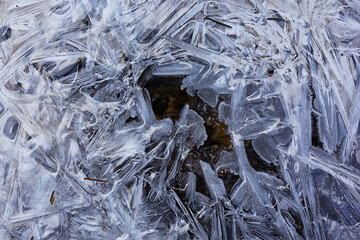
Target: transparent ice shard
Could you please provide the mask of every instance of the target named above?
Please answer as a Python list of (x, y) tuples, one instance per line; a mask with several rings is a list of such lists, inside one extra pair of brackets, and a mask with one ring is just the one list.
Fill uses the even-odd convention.
[(11, 30), (10, 26), (1, 26), (0, 29), (0, 42), (2, 42), (8, 40), (11, 36)]
[(3, 134), (11, 140), (15, 140), (14, 139), (16, 136), (19, 128), (19, 124), (18, 120), (14, 117), (11, 117), (7, 119), (5, 125), (4, 124)]
[(360, 4), (356, 1), (243, 1), (131, 0), (125, 1), (103, 0), (80, 0), (60, 3), (54, 0), (24, 0), (18, 3), (5, 0), (0, 3), (0, 176), (0, 235), (5, 239), (155, 239), (359, 239), (360, 131), (359, 91), (360, 35), (359, 22)]
[[(203, 125), (204, 121), (195, 111), (191, 110), (190, 110), (188, 105), (186, 105), (183, 109), (181, 113), (179, 121), (177, 122), (178, 128), (178, 133), (176, 134), (183, 135), (189, 135), (187, 136), (189, 143), (189, 147), (195, 146), (199, 147), (203, 144), (207, 137), (205, 129)], [(184, 131), (188, 132), (186, 133), (188, 134), (184, 134)]]

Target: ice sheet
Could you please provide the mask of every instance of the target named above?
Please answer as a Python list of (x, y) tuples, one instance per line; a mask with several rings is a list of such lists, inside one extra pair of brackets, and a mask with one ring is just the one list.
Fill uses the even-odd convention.
[(277, 0), (229, 0), (207, 1), (173, 0), (24, 0), (20, 1), (2, 0), (0, 6), (0, 239), (158, 239), (360, 239), (360, 109), (360, 2), (351, 0), (303, 1)]

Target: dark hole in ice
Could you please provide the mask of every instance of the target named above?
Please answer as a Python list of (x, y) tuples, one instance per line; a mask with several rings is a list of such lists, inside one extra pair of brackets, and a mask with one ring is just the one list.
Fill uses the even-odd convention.
[(320, 139), (318, 129), (318, 120), (316, 115), (314, 114), (316, 113), (311, 113), (311, 117), (312, 131), (311, 137), (312, 145), (321, 149), (323, 149), (323, 144)]
[(239, 176), (234, 174), (228, 169), (223, 169), (218, 172), (218, 177), (223, 180), (226, 192), (229, 197), (232, 188), (239, 179)]
[(84, 29), (86, 29), (90, 27), (91, 25), (91, 21), (89, 16), (87, 15), (81, 20), (81, 24), (84, 25)]
[[(320, 139), (319, 135), (318, 124), (318, 117), (313, 111), (311, 114), (311, 127), (312, 125), (311, 133), (311, 137), (312, 145), (321, 149), (323, 149), (323, 144)], [(312, 84), (309, 84), (309, 97), (312, 104), (312, 108), (316, 109), (315, 108), (315, 100), (316, 96)]]
[(203, 146), (200, 147), (200, 151), (205, 149), (209, 147), (214, 148), (219, 148), (219, 154), (223, 150), (229, 150), (233, 149), (231, 138), (227, 131), (227, 125), (220, 121), (218, 115), (218, 105), (215, 109), (211, 107), (205, 103), (199, 98), (197, 96), (197, 106), (193, 108), (205, 121), (205, 126), (208, 137)]
[(197, 175), (196, 180), (196, 192), (198, 192), (204, 194), (206, 196), (210, 196), (210, 191), (207, 184), (204, 176), (202, 172), (201, 173), (200, 175)]
[(3, 134), (6, 136), (11, 140), (15, 139), (17, 132), (18, 132), (19, 124), (18, 120), (14, 117), (9, 117), (6, 122), (3, 130)]
[(182, 173), (191, 172), (196, 175), (196, 192), (202, 193), (202, 194), (206, 196), (210, 196), (210, 192), (205, 180), (205, 178), (200, 165), (200, 161), (198, 160), (202, 159), (202, 157), (199, 152), (190, 151), (186, 159), (186, 161), (182, 166), (182, 170), (178, 172)]
[(254, 169), (254, 170), (258, 171), (265, 172), (280, 179), (282, 179), (282, 175), (279, 168), (272, 163), (268, 163), (263, 160), (256, 152), (253, 147), (252, 142), (251, 140), (245, 140), (244, 142), (246, 154), (250, 164)]
[(271, 77), (274, 73), (275, 69), (268, 69), (267, 72), (267, 76)]
[(173, 121), (178, 120), (181, 111), (185, 104), (189, 103), (190, 97), (186, 92), (181, 90), (180, 86), (182, 82), (183, 77), (179, 76), (180, 77), (164, 77), (154, 76), (149, 79), (149, 81), (145, 84), (145, 88), (149, 91), (151, 98), (152, 107), (156, 117), (158, 120), (170, 117)]
[(26, 140), (28, 140), (28, 141), (32, 139), (32, 136), (27, 133), (26, 134)]
[(5, 109), (4, 105), (0, 102), (0, 117), (2, 115), (5, 110)]
[(10, 27), (6, 25), (7, 26), (1, 26), (0, 29), (0, 43), (9, 39), (10, 37), (11, 39), (11, 29)]
[(208, 105), (197, 96), (191, 96), (185, 91), (180, 89), (181, 84), (184, 77), (182, 76), (161, 77), (157, 76), (152, 76), (147, 82), (144, 87), (150, 92), (152, 107), (156, 117), (158, 120), (170, 117), (173, 121), (178, 120), (180, 113), (185, 104), (188, 104), (190, 108), (198, 113), (205, 121), (205, 126), (208, 137), (203, 146), (201, 146), (202, 150), (206, 147), (215, 146), (219, 146), (224, 149), (232, 149), (231, 137), (227, 132), (227, 127), (223, 122), (219, 121), (217, 107), (215, 108)]
[[(218, 113), (218, 106), (214, 108), (208, 105), (196, 95), (191, 97), (185, 90), (181, 90), (182, 79), (186, 76), (153, 76), (151, 72), (151, 67), (144, 71), (140, 79), (140, 84), (149, 92), (153, 111), (157, 119), (171, 118), (174, 122), (179, 119), (180, 113), (184, 106), (188, 104), (190, 108), (196, 112), (204, 119), (206, 132), (208, 137), (204, 144), (197, 149), (191, 149), (181, 170), (182, 173), (191, 172), (196, 175), (196, 191), (210, 197), (210, 192), (205, 180), (200, 164), (200, 160), (209, 163), (212, 167), (218, 161), (221, 151), (233, 149), (230, 136), (227, 132), (227, 126), (219, 120)], [(231, 189), (238, 179), (238, 177), (232, 174), (224, 174), (223, 178), (227, 193), (230, 193)], [(224, 96), (222, 100), (226, 100)], [(175, 186), (178, 184), (175, 182)]]
[(135, 117), (131, 117), (131, 115), (125, 122), (126, 124), (130, 124), (129, 123), (138, 121), (138, 119), (135, 115)]

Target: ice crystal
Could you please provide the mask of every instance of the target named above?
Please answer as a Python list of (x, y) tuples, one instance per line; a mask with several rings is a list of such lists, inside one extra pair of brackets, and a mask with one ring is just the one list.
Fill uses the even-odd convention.
[(0, 239), (294, 239), (360, 239), (360, 88), (360, 2), (349, 0), (309, 1), (222, 0), (216, 1), (164, 0), (24, 0), (20, 1), (2, 0), (0, 6)]

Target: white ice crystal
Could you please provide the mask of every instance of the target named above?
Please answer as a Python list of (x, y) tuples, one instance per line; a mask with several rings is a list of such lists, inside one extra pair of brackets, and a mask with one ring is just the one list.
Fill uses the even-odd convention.
[(360, 88), (360, 2), (355, 0), (296, 0), (216, 0), (212, 1), (166, 0), (1, 0), (0, 8), (0, 239), (297, 239), (360, 239)]

